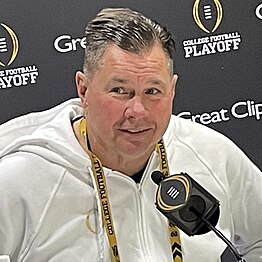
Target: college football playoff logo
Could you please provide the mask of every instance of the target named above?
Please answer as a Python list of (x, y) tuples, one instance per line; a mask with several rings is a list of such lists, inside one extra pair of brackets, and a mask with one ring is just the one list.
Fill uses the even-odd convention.
[(202, 29), (204, 32), (209, 33), (216, 31), (220, 24), (221, 23), (223, 11), (221, 3), (217, 0), (207, 0), (209, 1), (203, 0), (195, 0), (193, 7), (193, 16), (194, 20), (200, 29)]
[(17, 36), (11, 28), (5, 24), (1, 23), (0, 32), (0, 66), (5, 67), (11, 65), (12, 63), (15, 59), (17, 55), (19, 45)]

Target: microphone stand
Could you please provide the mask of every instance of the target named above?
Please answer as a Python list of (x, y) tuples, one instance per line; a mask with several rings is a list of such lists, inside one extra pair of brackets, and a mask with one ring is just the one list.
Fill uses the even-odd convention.
[(233, 254), (235, 259), (238, 259), (234, 261), (241, 262), (246, 262), (246, 260), (242, 258), (240, 254), (238, 252), (234, 245), (218, 230), (205, 218), (192, 206), (188, 209), (192, 212), (202, 220), (207, 227), (215, 233), (218, 237), (224, 241), (229, 248), (230, 250)]

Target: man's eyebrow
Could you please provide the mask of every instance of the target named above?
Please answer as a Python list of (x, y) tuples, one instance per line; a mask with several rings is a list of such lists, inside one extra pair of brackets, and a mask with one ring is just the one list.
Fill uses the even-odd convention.
[(157, 85), (161, 86), (165, 84), (166, 83), (159, 79), (151, 79), (147, 81), (149, 82), (148, 83), (153, 85)]
[(128, 81), (129, 80), (117, 77), (113, 77), (111, 80), (112, 82), (121, 83), (127, 83)]
[[(115, 83), (125, 84), (129, 82), (129, 80), (127, 79), (114, 76), (111, 80), (110, 82)], [(150, 79), (147, 81), (149, 84), (156, 85), (162, 85), (165, 83), (162, 80), (158, 79)]]
[(149, 80), (150, 83), (159, 85), (163, 83), (161, 80), (151, 79), (153, 80)]

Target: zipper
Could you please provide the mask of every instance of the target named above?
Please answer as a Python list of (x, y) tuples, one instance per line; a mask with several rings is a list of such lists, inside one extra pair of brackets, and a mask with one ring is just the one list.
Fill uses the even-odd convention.
[(146, 241), (147, 237), (146, 236), (145, 227), (145, 223), (143, 214), (142, 203), (141, 189), (141, 185), (140, 183), (136, 185), (136, 193), (138, 211), (139, 217), (138, 221), (139, 225), (138, 224), (139, 229), (139, 233), (140, 243), (141, 249), (143, 253), (144, 259), (145, 262), (150, 262), (150, 260), (148, 258), (149, 255), (148, 244)]
[(148, 163), (144, 171), (144, 173), (141, 179), (140, 183), (136, 184), (134, 180), (131, 178), (117, 171), (114, 171), (110, 169), (107, 169), (108, 172), (105, 172), (105, 176), (107, 176), (106, 173), (109, 174), (114, 173), (114, 176), (118, 176), (125, 180), (132, 185), (133, 188), (135, 193), (135, 197), (137, 208), (138, 218), (136, 222), (138, 223), (138, 236), (139, 244), (141, 251), (143, 255), (143, 260), (140, 261), (143, 262), (151, 262), (149, 248), (148, 238), (146, 235), (146, 227), (147, 225), (145, 220), (144, 213), (142, 205), (142, 201), (143, 195), (142, 189), (143, 185), (147, 179), (151, 179), (151, 177), (149, 173), (148, 174), (148, 170), (150, 170), (154, 171), (159, 165), (159, 160), (156, 161), (156, 158), (158, 158), (158, 154), (154, 151), (148, 161)]
[(142, 206), (142, 196), (143, 198), (142, 187), (143, 185), (147, 179), (151, 179), (151, 177), (147, 177), (150, 175), (147, 170), (152, 170), (152, 171), (156, 169), (158, 165), (153, 166), (155, 165), (153, 164), (157, 162), (153, 160), (157, 157), (158, 157), (156, 153), (154, 151), (150, 158), (147, 165), (141, 180), (140, 183), (136, 184), (137, 200), (139, 219), (139, 226), (140, 230), (139, 233), (141, 245), (141, 250), (143, 251), (144, 257), (144, 261), (146, 262), (150, 262), (150, 256), (148, 238), (146, 235), (146, 222), (144, 216), (144, 212)]

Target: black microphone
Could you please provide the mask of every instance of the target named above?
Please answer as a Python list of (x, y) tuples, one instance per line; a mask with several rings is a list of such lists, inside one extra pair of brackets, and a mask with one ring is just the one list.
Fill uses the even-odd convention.
[(218, 230), (215, 227), (218, 221), (220, 212), (219, 207), (219, 201), (191, 177), (186, 173), (182, 173), (166, 177), (159, 171), (154, 171), (151, 176), (153, 182), (159, 185), (156, 194), (156, 208), (169, 219), (169, 221), (186, 233), (186, 234), (190, 236), (204, 234), (211, 230), (229, 246), (222, 255), (221, 258), (223, 262), (231, 261), (230, 262), (236, 261), (245, 262), (244, 260), (230, 241)]

